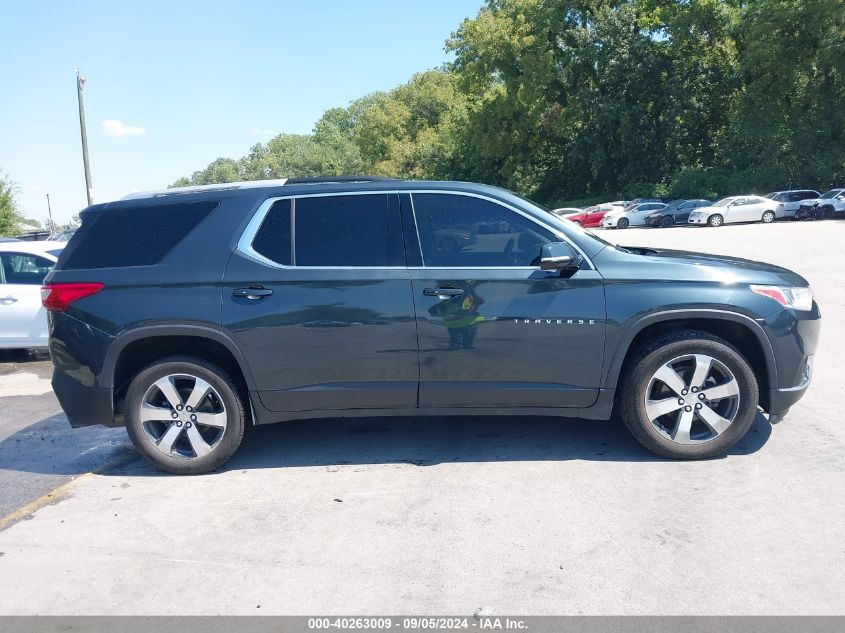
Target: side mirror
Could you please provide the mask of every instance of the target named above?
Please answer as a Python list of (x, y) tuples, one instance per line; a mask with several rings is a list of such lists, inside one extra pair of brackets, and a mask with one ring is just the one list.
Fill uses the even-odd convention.
[(579, 268), (583, 258), (572, 250), (567, 243), (560, 242), (553, 242), (541, 246), (540, 267), (543, 270), (573, 271)]

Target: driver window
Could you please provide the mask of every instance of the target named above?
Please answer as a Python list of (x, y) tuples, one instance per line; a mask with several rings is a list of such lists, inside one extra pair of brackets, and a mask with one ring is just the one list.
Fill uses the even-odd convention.
[(1, 253), (0, 258), (0, 266), (2, 266), (2, 274), (3, 282), (9, 284), (41, 285), (45, 276), (49, 273), (53, 265), (51, 261), (39, 256), (23, 253)]
[(420, 239), (424, 265), (430, 267), (452, 267), (456, 268), (530, 266), (539, 265), (541, 246), (550, 242), (561, 241), (557, 236), (534, 222), (500, 205), (485, 199), (462, 195), (418, 193), (413, 195), (413, 203)]

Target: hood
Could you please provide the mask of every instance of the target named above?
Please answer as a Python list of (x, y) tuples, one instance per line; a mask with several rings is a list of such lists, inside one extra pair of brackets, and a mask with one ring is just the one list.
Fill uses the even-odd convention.
[(689, 210), (691, 214), (702, 212), (707, 213), (724, 213), (729, 207), (704, 206)]
[(621, 217), (627, 215), (627, 211), (617, 210), (613, 210), (606, 212), (605, 217), (606, 218), (616, 218)]
[[(624, 266), (619, 271), (627, 276), (684, 281), (711, 281), (720, 283), (760, 284), (794, 286), (809, 286), (807, 280), (793, 271), (771, 264), (741, 258), (685, 251), (644, 247), (625, 247), (627, 252), (617, 249), (606, 249), (599, 254), (618, 261)], [(600, 272), (605, 273), (600, 262), (598, 262)], [(616, 267), (612, 267), (608, 271), (612, 275)], [(632, 265), (636, 270), (624, 270)]]

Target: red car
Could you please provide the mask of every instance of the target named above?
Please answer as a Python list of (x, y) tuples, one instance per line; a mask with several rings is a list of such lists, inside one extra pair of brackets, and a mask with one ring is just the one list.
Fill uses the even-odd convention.
[(604, 217), (611, 209), (606, 207), (590, 207), (581, 212), (581, 213), (565, 216), (566, 219), (586, 228), (599, 226), (601, 221)]

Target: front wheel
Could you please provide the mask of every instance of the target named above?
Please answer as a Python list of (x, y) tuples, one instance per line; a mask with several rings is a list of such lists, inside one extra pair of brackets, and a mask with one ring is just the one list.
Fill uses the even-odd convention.
[(674, 222), (674, 220), (673, 216), (665, 216), (661, 219), (661, 223), (662, 227), (669, 227), (673, 226)]
[(617, 223), (617, 228), (621, 229), (625, 229), (629, 227), (629, 220), (626, 218), (620, 218)]
[(772, 211), (765, 211), (761, 217), (761, 221), (764, 223), (772, 223), (775, 219), (775, 213)]
[(245, 425), (244, 404), (232, 379), (224, 370), (199, 358), (189, 357), (174, 357), (157, 361), (138, 373), (130, 383), (125, 402), (126, 427), (130, 438), (141, 455), (161, 469), (174, 474), (199, 474), (215, 470), (229, 459), (241, 443)]
[(719, 214), (715, 214), (708, 217), (707, 223), (709, 227), (718, 227), (722, 225), (725, 219)]
[(581, 221), (575, 220), (572, 221), (572, 222), (580, 227), (582, 227), (583, 226)]
[(640, 349), (628, 365), (630, 371), (622, 386), (619, 401), (621, 417), (635, 438), (647, 448), (658, 455), (678, 459), (698, 459), (714, 457), (726, 452), (743, 438), (753, 423), (757, 410), (759, 395), (757, 381), (751, 368), (743, 356), (727, 342), (705, 332), (683, 331), (669, 334)]

